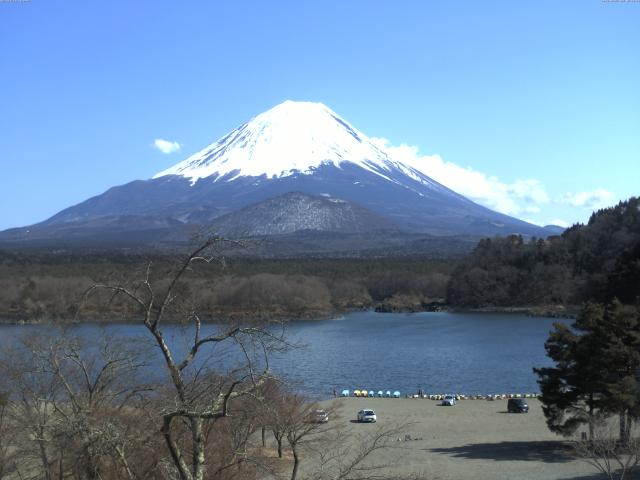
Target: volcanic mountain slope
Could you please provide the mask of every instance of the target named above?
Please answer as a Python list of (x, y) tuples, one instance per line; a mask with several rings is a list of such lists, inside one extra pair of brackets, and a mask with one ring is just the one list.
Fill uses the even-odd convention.
[[(312, 196), (326, 196), (363, 207), (352, 211), (353, 215), (374, 215), (407, 232), (441, 235), (486, 236), (514, 234), (544, 236), (548, 234), (544, 229), (478, 205), (431, 179), (423, 172), (396, 160), (372, 143), (369, 138), (321, 103), (287, 101), (259, 115), (199, 152), (148, 180), (140, 180), (112, 188), (102, 194), (62, 211), (42, 223), (26, 228), (14, 229), (0, 233), (0, 242), (60, 241), (70, 230), (79, 243), (83, 235), (88, 239), (123, 231), (137, 238), (145, 238), (148, 226), (164, 225), (165, 235), (153, 235), (156, 242), (164, 238), (179, 239), (190, 227), (210, 225), (218, 218), (253, 204), (291, 192), (299, 192)], [(287, 231), (297, 225), (304, 227), (306, 210), (295, 208), (296, 196), (288, 196), (278, 200), (294, 202), (286, 219), (288, 226), (263, 228), (265, 232)], [(336, 228), (332, 222), (325, 222), (321, 229)], [(259, 232), (254, 221), (250, 231)], [(361, 219), (360, 223), (367, 224), (369, 220)], [(220, 227), (229, 223), (221, 220)], [(294, 219), (297, 211), (302, 217)]]
[(289, 234), (306, 230), (342, 233), (360, 233), (399, 230), (392, 222), (361, 207), (345, 200), (322, 196), (312, 196), (299, 192), (291, 192), (281, 196), (269, 199), (215, 219), (211, 225), (211, 229), (223, 235), (232, 237), (245, 236), (264, 236)]

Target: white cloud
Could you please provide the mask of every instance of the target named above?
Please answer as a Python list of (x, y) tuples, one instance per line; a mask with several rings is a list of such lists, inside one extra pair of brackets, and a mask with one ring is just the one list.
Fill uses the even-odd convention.
[(523, 211), (526, 213), (531, 213), (536, 214), (541, 212), (541, 208), (535, 205), (528, 205), (523, 208)]
[(372, 142), (385, 151), (393, 158), (415, 168), (431, 178), (478, 203), (500, 212), (510, 215), (517, 215), (523, 213), (539, 213), (539, 204), (547, 204), (551, 201), (544, 187), (538, 179), (517, 180), (512, 183), (504, 183), (494, 176), (490, 176), (469, 167), (462, 167), (451, 162), (446, 162), (438, 155), (420, 155), (417, 147), (404, 144), (397, 147), (391, 145), (387, 139), (381, 138), (371, 138)]
[(159, 139), (155, 139), (153, 146), (161, 152), (165, 154), (170, 154), (176, 152), (180, 150), (181, 146), (178, 142), (174, 142), (158, 138)]
[(566, 193), (563, 198), (563, 201), (574, 207), (582, 207), (590, 209), (598, 209), (610, 206), (615, 202), (615, 194), (603, 188), (598, 188), (593, 191), (586, 191), (573, 194), (574, 193)]

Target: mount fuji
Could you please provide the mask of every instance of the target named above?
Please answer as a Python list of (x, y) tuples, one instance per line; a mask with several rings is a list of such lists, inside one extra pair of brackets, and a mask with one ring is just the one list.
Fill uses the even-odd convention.
[(39, 224), (0, 232), (0, 244), (117, 247), (170, 244), (186, 241), (191, 231), (208, 226), (227, 232), (242, 232), (246, 235), (271, 235), (318, 232), (340, 235), (371, 232), (378, 238), (385, 232), (392, 232), (395, 239), (402, 231), (409, 236), (461, 236), (469, 238), (515, 234), (544, 237), (557, 233), (491, 210), (475, 203), (430, 178), (428, 173), (399, 161), (322, 103), (286, 101), (246, 122), (217, 141), (179, 163), (147, 180), (139, 180), (111, 188), (102, 194), (68, 208)]

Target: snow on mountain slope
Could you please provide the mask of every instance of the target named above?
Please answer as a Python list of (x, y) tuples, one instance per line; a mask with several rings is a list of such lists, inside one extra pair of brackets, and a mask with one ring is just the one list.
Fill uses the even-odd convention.
[(212, 221), (211, 228), (223, 235), (227, 235), (233, 238), (239, 237), (289, 234), (301, 231), (326, 231), (344, 233), (359, 233), (389, 231), (398, 231), (397, 226), (387, 219), (353, 203), (333, 197), (313, 196), (298, 192), (290, 192), (283, 195), (271, 198), (225, 215)]
[(394, 183), (400, 183), (395, 175), (389, 175), (396, 170), (428, 187), (441, 190), (448, 190), (416, 169), (394, 160), (383, 150), (372, 143), (368, 137), (321, 103), (292, 101), (288, 100), (261, 114), (226, 135), (220, 140), (170, 168), (156, 174), (153, 179), (169, 175), (178, 175), (189, 179), (193, 184), (202, 178), (212, 177), (214, 181), (231, 181), (242, 176), (280, 178), (298, 173), (311, 174), (322, 165), (333, 165), (339, 168), (342, 163), (348, 162), (356, 165)]

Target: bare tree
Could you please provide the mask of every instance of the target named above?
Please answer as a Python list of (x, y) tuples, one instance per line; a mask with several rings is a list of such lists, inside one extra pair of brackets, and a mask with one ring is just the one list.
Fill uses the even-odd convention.
[(591, 439), (583, 439), (575, 442), (574, 446), (577, 456), (592, 466), (610, 480), (623, 480), (629, 478), (640, 462), (640, 440), (637, 429), (629, 430), (629, 435), (621, 439), (615, 426), (610, 422), (611, 418), (600, 418), (594, 421), (590, 429), (593, 433)]
[[(106, 471), (131, 480), (145, 477), (137, 473), (143, 470), (131, 467), (128, 454), (135, 437), (136, 449), (146, 444), (145, 429), (135, 429), (142, 417), (144, 398), (150, 388), (135, 378), (136, 372), (144, 365), (139, 352), (126, 348), (126, 340), (102, 336), (88, 348), (78, 336), (57, 332), (54, 336), (24, 335), (13, 349), (4, 349), (0, 361), (0, 372), (12, 393), (9, 398), (11, 418), (17, 433), (11, 440), (11, 448), (20, 454), (20, 464), (30, 471), (40, 471), (45, 479), (64, 478), (68, 473), (82, 479), (101, 479)], [(31, 459), (39, 461), (38, 470)], [(133, 408), (138, 415), (132, 415)]]
[(256, 410), (249, 408), (245, 405), (239, 405), (235, 402), (233, 415), (210, 424), (210, 430), (207, 435), (208, 441), (207, 459), (208, 463), (207, 477), (214, 479), (238, 478), (239, 477), (248, 479), (264, 466), (263, 460), (258, 450), (253, 447), (253, 441), (259, 423)]
[[(334, 427), (332, 427), (324, 423), (324, 418), (319, 413), (317, 404), (308, 402), (305, 398), (299, 395), (289, 394), (283, 406), (284, 428), (285, 437), (292, 453), (293, 459), (293, 463), (291, 475), (291, 480), (296, 480), (298, 475), (301, 462), (301, 449), (312, 449), (313, 445), (321, 442), (322, 436)], [(336, 410), (330, 407), (329, 412), (323, 409), (323, 415), (333, 416)]]
[(9, 420), (8, 409), (10, 405), (7, 394), (0, 390), (0, 480), (6, 478), (14, 472), (15, 468), (15, 456), (13, 453), (13, 447), (10, 442), (10, 440), (15, 433), (11, 427)]
[[(56, 434), (67, 445), (74, 445), (81, 454), (75, 457), (82, 460), (80, 467), (87, 479), (98, 479), (103, 457), (114, 455), (126, 478), (133, 479), (134, 475), (125, 455), (125, 447), (128, 442), (125, 425), (117, 421), (118, 414), (126, 407), (133, 407), (131, 400), (150, 390), (151, 386), (139, 384), (133, 375), (145, 365), (138, 351), (125, 349), (106, 336), (102, 336), (90, 350), (77, 338), (69, 338), (63, 336), (56, 340), (49, 349), (43, 351), (42, 365), (45, 373), (50, 374), (60, 384), (61, 395), (54, 397), (53, 408), (61, 420), (62, 426), (57, 429)], [(35, 350), (36, 355), (43, 350)]]
[(265, 433), (267, 429), (271, 432), (276, 443), (278, 458), (283, 459), (283, 450), (286, 434), (288, 421), (286, 407), (288, 393), (284, 389), (280, 383), (275, 380), (271, 380), (262, 385), (262, 391), (261, 400), (259, 407), (262, 419), (261, 434), (261, 442), (263, 447), (266, 447)]
[(18, 345), (9, 346), (5, 345), (2, 350), (2, 357), (0, 361), (0, 374), (6, 389), (10, 393), (7, 397), (8, 405), (5, 411), (11, 417), (9, 421), (21, 427), (17, 435), (7, 439), (10, 443), (9, 448), (15, 449), (20, 460), (20, 467), (40, 472), (40, 477), (46, 480), (51, 480), (54, 475), (54, 465), (52, 449), (50, 445), (51, 434), (55, 421), (52, 414), (52, 403), (58, 387), (54, 379), (50, 376), (42, 375), (40, 367), (28, 348)]
[[(95, 284), (85, 292), (84, 299), (100, 289), (112, 292), (114, 296), (123, 296), (138, 305), (141, 321), (161, 353), (163, 363), (170, 379), (171, 401), (166, 401), (161, 411), (162, 421), (161, 430), (177, 476), (182, 480), (204, 480), (206, 472), (206, 433), (210, 423), (229, 416), (232, 400), (248, 395), (259, 394), (259, 387), (269, 376), (268, 352), (274, 341), (278, 342), (282, 339), (268, 330), (253, 326), (243, 327), (236, 325), (218, 327), (211, 333), (203, 333), (202, 323), (196, 307), (182, 313), (185, 321), (192, 325), (190, 346), (182, 356), (166, 340), (162, 325), (167, 315), (176, 313), (175, 306), (180, 289), (184, 288), (183, 277), (199, 262), (209, 263), (221, 260), (220, 248), (226, 241), (219, 237), (211, 237), (191, 253), (170, 277), (167, 287), (158, 289), (152, 282), (150, 263), (142, 280), (131, 287), (121, 285)], [(226, 374), (214, 376), (210, 375), (215, 358), (208, 357), (201, 362), (195, 360), (205, 356), (207, 346), (231, 343), (238, 347), (244, 359), (243, 365)], [(255, 352), (262, 352), (261, 362), (256, 359)]]

